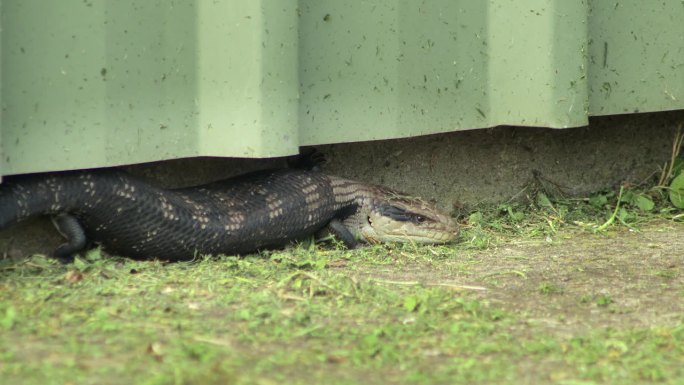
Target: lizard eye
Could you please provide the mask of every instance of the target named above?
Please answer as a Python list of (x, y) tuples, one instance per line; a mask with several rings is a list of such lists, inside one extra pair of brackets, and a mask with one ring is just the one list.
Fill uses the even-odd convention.
[(416, 215), (415, 217), (415, 221), (418, 223), (424, 223), (426, 221), (426, 217), (425, 217), (421, 215)]

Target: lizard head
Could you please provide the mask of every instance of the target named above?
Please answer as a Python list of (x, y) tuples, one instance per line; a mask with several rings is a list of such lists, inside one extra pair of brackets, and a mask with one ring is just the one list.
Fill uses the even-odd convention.
[(419, 198), (408, 197), (389, 190), (382, 190), (383, 199), (375, 199), (369, 210), (365, 212), (365, 219), (360, 229), (361, 237), (369, 243), (386, 242), (442, 243), (450, 242), (457, 237), (459, 229), (455, 222), (447, 215), (438, 210), (435, 206), (428, 203)]

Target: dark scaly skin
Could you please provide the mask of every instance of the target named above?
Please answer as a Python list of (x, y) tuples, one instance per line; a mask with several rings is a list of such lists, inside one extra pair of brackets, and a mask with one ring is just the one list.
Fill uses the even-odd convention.
[(173, 190), (167, 190), (152, 186), (123, 172), (105, 170), (66, 172), (44, 175), (9, 177), (0, 186), (0, 229), (20, 220), (40, 214), (71, 213), (82, 224), (88, 239), (102, 244), (108, 252), (136, 258), (160, 258), (170, 260), (190, 259), (198, 255), (211, 254), (237, 254), (281, 246), (290, 241), (308, 236), (323, 227), (345, 207), (350, 207), (344, 202), (336, 202), (329, 181), (324, 174), (300, 170), (284, 169), (255, 173), (198, 187)]
[(350, 248), (358, 242), (389, 242), (444, 243), (456, 238), (458, 228), (451, 219), (420, 199), (407, 197), (386, 188), (356, 182), (309, 170), (281, 169), (253, 173), (205, 185), (173, 190), (159, 188), (117, 170), (77, 171), (9, 177), (0, 185), (0, 230), (25, 218), (38, 215), (51, 215), (56, 226), (69, 241), (55, 250), (56, 257), (66, 259), (84, 248), (87, 240), (101, 244), (108, 252), (135, 258), (158, 258), (168, 260), (185, 260), (208, 254), (244, 254), (262, 249), (280, 247), (294, 240), (310, 236), (325, 227), (335, 234)]

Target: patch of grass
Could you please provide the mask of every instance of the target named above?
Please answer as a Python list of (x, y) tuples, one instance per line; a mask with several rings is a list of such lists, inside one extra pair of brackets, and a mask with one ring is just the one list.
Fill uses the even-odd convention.
[(609, 294), (601, 294), (597, 296), (596, 301), (595, 301), (598, 306), (602, 307), (606, 307), (615, 302)]
[(615, 191), (599, 192), (587, 198), (567, 198), (561, 193), (547, 194), (541, 186), (534, 186), (524, 190), (512, 201), (496, 205), (483, 205), (461, 210), (462, 233), (462, 239), (467, 248), (480, 250), (499, 245), (511, 236), (530, 238), (544, 237), (547, 241), (552, 242), (557, 231), (604, 232), (611, 228), (623, 226), (635, 230), (642, 224), (658, 219), (680, 221), (684, 216), (669, 200), (668, 190), (662, 186), (648, 187), (621, 186)]
[(679, 274), (677, 270), (671, 269), (667, 269), (669, 270), (660, 270), (655, 272), (654, 275), (662, 278), (667, 280), (671, 280), (679, 276)]
[(604, 308), (609, 306), (615, 302), (610, 295), (611, 294), (603, 293), (597, 294), (586, 294), (580, 297), (579, 302), (582, 304), (594, 304), (599, 307), (603, 307)]
[[(228, 381), (318, 381), (333, 372), (354, 383), (381, 369), (383, 375), (368, 378), (373, 382), (383, 383), (385, 376), (433, 376), (421, 358), (431, 357), (440, 360), (460, 354), (471, 355), (470, 349), (507, 351), (496, 332), (505, 317), (485, 304), (447, 288), (415, 286), (383, 286), (366, 279), (358, 279), (323, 268), (330, 257), (302, 250), (296, 250), (317, 263), (300, 264), (283, 262), (282, 256), (209, 259), (190, 264), (169, 264), (117, 260), (106, 262), (81, 262), (79, 270), (84, 272), (79, 280), (67, 280), (74, 266), (51, 264), (38, 268), (30, 260), (10, 267), (16, 272), (4, 280), (0, 308), (5, 365), (0, 372), (4, 384), (17, 380), (45, 383), (68, 381), (101, 383), (115, 377), (117, 382), (139, 383), (198, 382), (216, 376)], [(375, 257), (382, 267), (384, 256), (378, 252)], [(252, 366), (253, 370), (247, 377), (241, 369)], [(485, 373), (474, 377), (494, 378)]]
[(674, 359), (679, 359), (684, 356), (684, 349), (679, 344), (684, 336), (684, 328), (681, 324), (673, 328), (667, 327), (646, 330), (618, 331), (608, 329), (595, 332), (583, 337), (575, 337), (565, 342), (562, 348), (565, 352), (564, 359), (566, 363), (575, 365), (579, 378), (588, 379), (599, 382), (618, 383), (625, 380), (632, 383), (655, 382), (669, 382), (678, 381), (670, 376), (672, 369), (667, 363)]
[(562, 294), (564, 292), (563, 291), (562, 287), (550, 282), (541, 282), (538, 289), (541, 294), (546, 295)]
[[(301, 248), (241, 258), (225, 257), (170, 264), (101, 257), (97, 252), (68, 267), (38, 256), (21, 262), (2, 261), (0, 291), (0, 360), (0, 380), (3, 384), (22, 383), (259, 383), (483, 383), (518, 382), (530, 375), (528, 365), (535, 363), (535, 377), (544, 380), (625, 383), (652, 381), (672, 383), (683, 373), (684, 325), (651, 329), (587, 331), (568, 337), (538, 330), (531, 334), (520, 327), (528, 321), (480, 297), (478, 290), (428, 281), (407, 284), (368, 277), (365, 272), (408, 266), (430, 266), (454, 259), (459, 250), (445, 247), (383, 246), (353, 251)], [(563, 292), (555, 283), (541, 282), (538, 291), (548, 295)], [(609, 297), (598, 297), (592, 301), (609, 303)]]

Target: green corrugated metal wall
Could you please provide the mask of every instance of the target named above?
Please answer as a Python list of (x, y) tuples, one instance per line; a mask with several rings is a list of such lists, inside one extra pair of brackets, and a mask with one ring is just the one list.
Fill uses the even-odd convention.
[(1, 174), (119, 165), (182, 157), (205, 156), (269, 157), (293, 154), (302, 145), (394, 138), (507, 124), (562, 128), (586, 125), (588, 115), (684, 109), (684, 4), (681, 0), (645, 1), (511, 0), (436, 0), (426, 1), (392, 0), (365, 1), (299, 0), (134, 1), (130, 0), (2, 0), (1, 65), (2, 124), (0, 128)]

